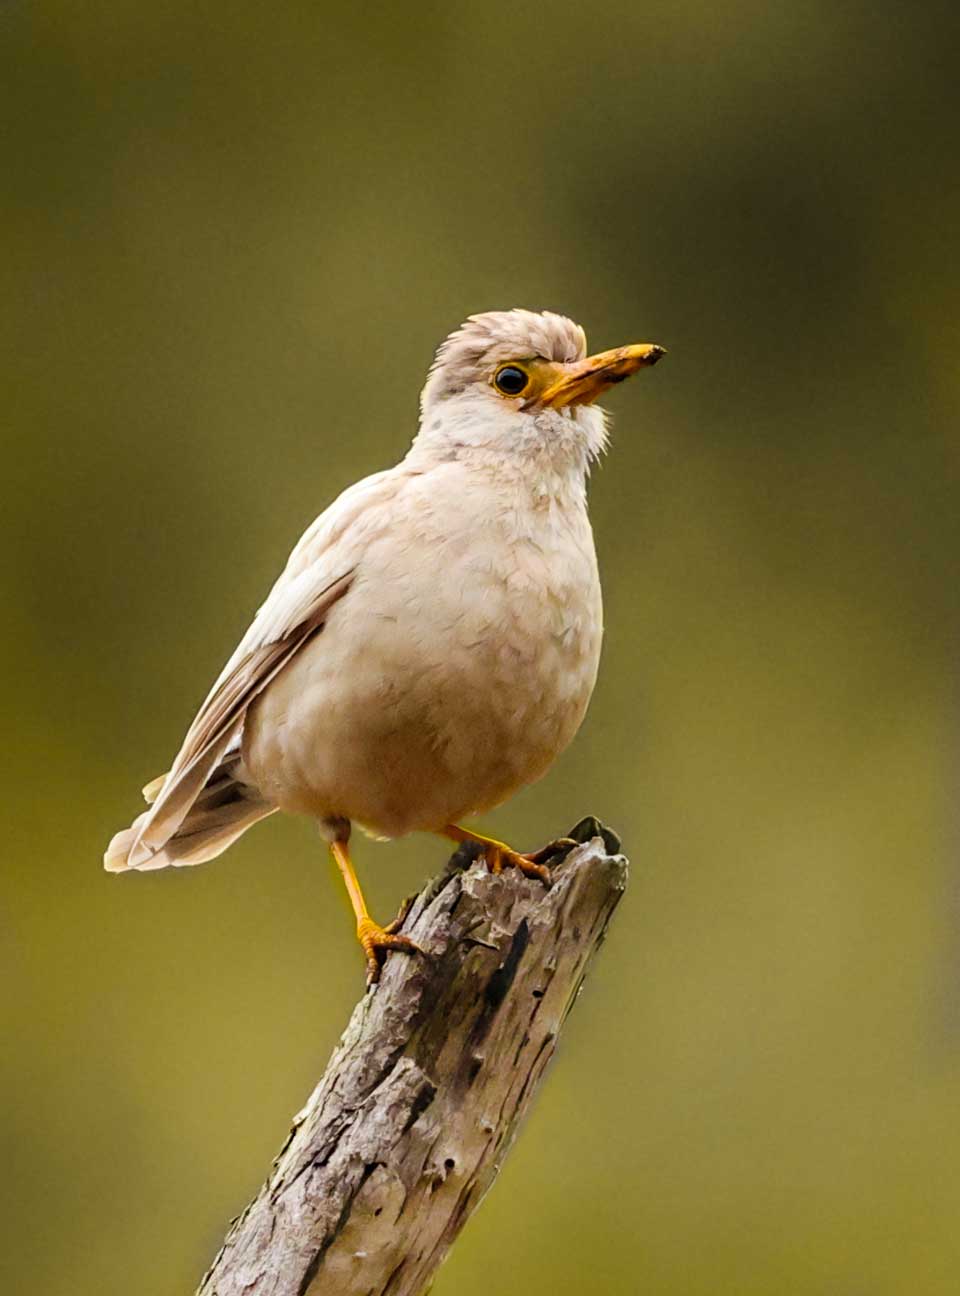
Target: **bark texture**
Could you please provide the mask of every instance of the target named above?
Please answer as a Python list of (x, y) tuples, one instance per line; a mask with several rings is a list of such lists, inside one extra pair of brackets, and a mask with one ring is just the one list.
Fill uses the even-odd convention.
[[(596, 833), (554, 867), (554, 885), (549, 890), (512, 869), (493, 877), (479, 861), (433, 880), (415, 900), (402, 927), (430, 957), (390, 955), (380, 982), (359, 1002), (321, 1081), (297, 1118), (264, 1186), (237, 1220), (200, 1287), (198, 1296), (419, 1296), (497, 1173), (556, 1046), (557, 1037), (626, 883), (627, 864), (612, 833), (589, 819), (573, 831), (580, 838)], [(453, 862), (470, 862), (462, 847)]]

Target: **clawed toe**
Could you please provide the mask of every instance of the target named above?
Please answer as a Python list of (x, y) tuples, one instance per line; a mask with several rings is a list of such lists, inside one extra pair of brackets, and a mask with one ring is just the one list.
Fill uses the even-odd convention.
[(424, 950), (410, 938), (396, 933), (396, 929), (405, 918), (405, 912), (385, 928), (368, 917), (362, 920), (357, 925), (357, 935), (365, 955), (367, 966), (367, 985), (376, 984), (379, 980), (387, 952), (394, 951), (410, 954), (425, 954)]
[(537, 879), (549, 887), (552, 882), (550, 870), (543, 864), (531, 857), (504, 847), (489, 848), (485, 853), (489, 870), (495, 874), (500, 874), (505, 867), (515, 867), (528, 877)]
[(399, 931), (406, 919), (412, 907), (416, 897), (412, 895), (405, 898), (396, 917), (382, 929), (388, 935), (396, 934)]
[(546, 863), (552, 860), (561, 861), (572, 850), (581, 843), (570, 837), (561, 837), (553, 840), (534, 852), (527, 853), (524, 858), (533, 863)]

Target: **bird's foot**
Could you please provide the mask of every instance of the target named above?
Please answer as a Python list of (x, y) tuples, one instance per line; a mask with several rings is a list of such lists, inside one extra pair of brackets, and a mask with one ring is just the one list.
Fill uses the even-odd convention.
[(405, 918), (410, 906), (409, 900), (395, 919), (384, 927), (368, 916), (361, 918), (357, 925), (357, 937), (365, 955), (367, 967), (367, 985), (378, 983), (388, 951), (394, 950), (410, 954), (424, 954), (423, 949), (407, 936), (397, 933)]
[(516, 867), (527, 877), (536, 878), (549, 887), (552, 880), (550, 869), (547, 865), (548, 861), (562, 858), (579, 843), (570, 838), (558, 838), (536, 851), (525, 854), (516, 851), (504, 843), (450, 824), (444, 834), (459, 842), (469, 842), (480, 848), (489, 870), (495, 874), (500, 874), (505, 867)]
[(551, 886), (552, 880), (549, 868), (533, 856), (540, 853), (523, 854), (516, 851), (502, 843), (491, 841), (484, 846), (483, 853), (489, 871), (495, 875), (501, 874), (506, 867), (514, 867), (520, 870), (525, 876), (538, 879), (547, 886)]

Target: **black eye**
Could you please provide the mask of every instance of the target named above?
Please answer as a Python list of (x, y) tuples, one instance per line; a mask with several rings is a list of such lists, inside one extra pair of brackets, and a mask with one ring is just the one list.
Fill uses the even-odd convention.
[(498, 390), (507, 395), (514, 396), (520, 394), (528, 384), (528, 375), (518, 367), (507, 365), (497, 371), (494, 381)]

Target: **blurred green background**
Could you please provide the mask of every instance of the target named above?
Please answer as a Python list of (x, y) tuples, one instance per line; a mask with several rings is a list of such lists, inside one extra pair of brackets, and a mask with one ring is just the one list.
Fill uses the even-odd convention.
[[(489, 829), (531, 847), (592, 811), (620, 829), (634, 863), (632, 884), (531, 1121), (498, 1184), (439, 1274), (436, 1295), (881, 1296), (956, 1292), (960, 1264), (960, 919), (955, 760), (957, 596), (960, 21), (956, 4), (654, 1), (643, 5), (129, 3), (0, 3), (2, 379), (4, 779), (2, 846), (2, 1292), (66, 1296), (191, 1292), (227, 1224), (258, 1184), (362, 989), (362, 968), (346, 909), (309, 824), (272, 820), (207, 868), (116, 878), (100, 871), (104, 843), (140, 809), (138, 788), (167, 765), (190, 717), (302, 529), (346, 484), (399, 458), (416, 428), (416, 397), (435, 344), (469, 312), (517, 304), (571, 313), (598, 347), (651, 338), (671, 349), (667, 363), (613, 395), (614, 445), (591, 490), (609, 622), (600, 684), (582, 735), (550, 776), (490, 819)], [(384, 916), (445, 858), (443, 844), (423, 838), (358, 851), (374, 910)]]

